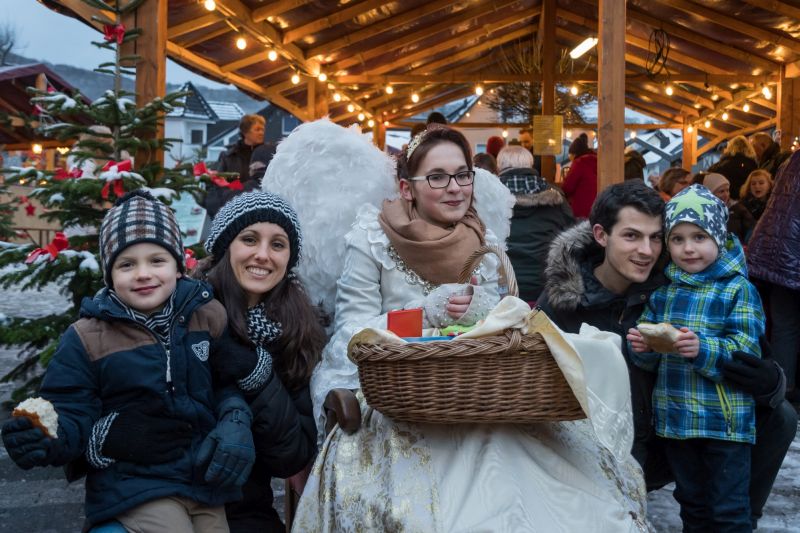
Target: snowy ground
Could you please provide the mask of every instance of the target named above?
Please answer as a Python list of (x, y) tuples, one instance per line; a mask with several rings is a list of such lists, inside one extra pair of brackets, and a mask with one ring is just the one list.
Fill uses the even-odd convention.
[[(82, 483), (67, 485), (58, 469), (36, 469), (26, 472), (20, 470), (11, 463), (4, 449), (0, 448), (0, 532), (16, 531), (57, 533), (79, 531), (82, 520)], [(757, 531), (771, 533), (800, 532), (800, 435), (792, 445), (777, 479)], [(0, 291), (0, 313), (16, 314), (21, 311), (30, 317), (40, 316), (66, 307), (66, 299), (60, 295), (56, 286), (50, 286), (35, 294), (16, 291)], [(651, 522), (659, 532), (677, 532), (681, 530), (677, 505), (672, 496), (672, 485), (648, 495), (648, 512)], [(17, 361), (16, 350), (0, 350), (0, 375), (4, 375)], [(275, 482), (276, 507), (282, 515), (282, 482)], [(13, 385), (0, 383), (0, 402), (7, 400)], [(0, 411), (0, 422), (9, 414)]]

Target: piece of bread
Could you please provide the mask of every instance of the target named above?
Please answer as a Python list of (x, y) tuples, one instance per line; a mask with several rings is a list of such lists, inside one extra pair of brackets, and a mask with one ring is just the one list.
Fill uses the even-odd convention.
[(12, 416), (17, 417), (25, 417), (29, 419), (34, 427), (41, 429), (46, 436), (52, 438), (57, 438), (58, 420), (58, 415), (52, 404), (48, 401), (42, 398), (29, 398), (18, 405), (12, 412)]
[(641, 323), (636, 327), (642, 335), (645, 341), (653, 351), (661, 353), (675, 353), (674, 344), (678, 338), (680, 331), (670, 324), (664, 323), (653, 324), (651, 323)]

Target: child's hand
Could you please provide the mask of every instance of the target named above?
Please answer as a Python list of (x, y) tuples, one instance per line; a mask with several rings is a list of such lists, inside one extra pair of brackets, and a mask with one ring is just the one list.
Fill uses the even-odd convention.
[(643, 337), (641, 333), (635, 328), (630, 328), (626, 337), (631, 344), (632, 349), (636, 352), (639, 353), (651, 351), (649, 345), (645, 342)]
[(699, 339), (697, 335), (686, 327), (679, 328), (681, 332), (677, 340), (674, 344), (674, 347), (677, 353), (683, 357), (688, 358), (696, 358), (699, 353)]
[[(470, 290), (469, 294), (461, 295), (454, 295), (449, 297), (445, 307), (449, 316), (457, 320), (461, 318), (467, 311), (472, 301), (473, 294)], [(470, 285), (477, 285), (477, 277), (473, 276), (470, 281)]]

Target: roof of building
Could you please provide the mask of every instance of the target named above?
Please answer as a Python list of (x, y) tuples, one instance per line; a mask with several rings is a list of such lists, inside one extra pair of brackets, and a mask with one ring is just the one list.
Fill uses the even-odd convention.
[(214, 101), (207, 101), (208, 104), (221, 121), (230, 121), (228, 120), (238, 121), (245, 114), (241, 107), (236, 103), (232, 102)]
[(216, 122), (219, 118), (215, 111), (198, 90), (191, 82), (187, 82), (180, 88), (180, 92), (188, 93), (183, 100), (184, 106), (175, 108), (166, 116), (173, 117), (203, 119)]

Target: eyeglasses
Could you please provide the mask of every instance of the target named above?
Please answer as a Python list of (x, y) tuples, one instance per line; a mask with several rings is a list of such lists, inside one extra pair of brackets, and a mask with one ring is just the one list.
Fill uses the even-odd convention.
[(448, 187), (453, 178), (459, 186), (464, 187), (472, 184), (474, 180), (475, 172), (476, 171), (468, 170), (466, 171), (462, 171), (455, 174), (440, 173), (432, 174), (425, 176), (410, 177), (408, 181), (416, 181), (427, 180), (429, 185), (433, 189), (443, 189)]

